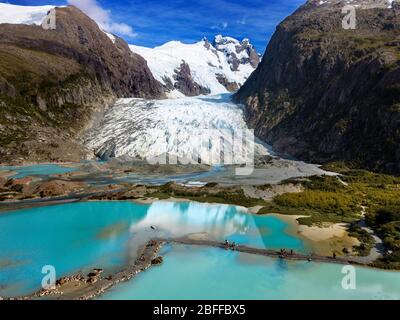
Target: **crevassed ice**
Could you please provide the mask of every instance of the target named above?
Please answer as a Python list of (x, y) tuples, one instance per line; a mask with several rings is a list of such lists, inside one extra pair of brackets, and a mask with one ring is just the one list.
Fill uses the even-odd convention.
[[(120, 99), (115, 106), (106, 113), (101, 123), (89, 132), (85, 144), (99, 155), (115, 157), (129, 156), (133, 158), (150, 159), (165, 154), (174, 155), (183, 159), (192, 159), (196, 162), (200, 158), (202, 163), (213, 164), (230, 164), (249, 163), (253, 154), (260, 155), (266, 155), (270, 153), (267, 146), (255, 141), (244, 120), (243, 111), (241, 107), (230, 102), (230, 94), (213, 96), (184, 98), (166, 100)], [(234, 140), (234, 134), (238, 138), (239, 142)], [(232, 151), (232, 158), (227, 154)]]

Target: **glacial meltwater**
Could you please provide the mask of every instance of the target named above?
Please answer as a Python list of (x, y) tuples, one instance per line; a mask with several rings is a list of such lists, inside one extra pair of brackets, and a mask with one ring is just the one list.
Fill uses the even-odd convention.
[(29, 166), (0, 166), (0, 171), (8, 171), (12, 172), (10, 178), (18, 179), (33, 176), (48, 176), (67, 173), (72, 172), (78, 169), (74, 167), (70, 167), (56, 164), (36, 164)]
[(363, 268), (356, 268), (356, 290), (344, 290), (341, 285), (345, 276), (342, 272), (343, 265), (302, 262), (288, 262), (283, 260), (211, 248), (195, 248), (181, 245), (168, 248), (165, 254), (164, 264), (160, 267), (154, 267), (145, 273), (139, 274), (134, 280), (116, 286), (100, 298), (110, 300), (159, 299), (163, 300), (174, 299), (180, 300), (191, 299), (205, 300), (212, 299), (244, 300), (315, 299), (319, 300), (324, 299), (400, 299), (400, 273)]
[[(204, 204), (189, 202), (157, 202), (147, 205), (128, 202), (80, 202), (0, 213), (0, 296), (7, 297), (29, 294), (41, 288), (43, 266), (54, 266), (57, 278), (81, 272), (87, 272), (94, 268), (103, 268), (107, 274), (119, 271), (136, 259), (138, 248), (153, 237), (176, 237), (192, 234), (203, 234), (212, 239), (227, 240), (256, 247), (276, 249), (285, 248), (303, 252), (309, 252), (308, 244), (290, 233), (289, 226), (283, 221), (275, 217), (250, 215), (245, 209), (233, 206)], [(400, 273), (386, 272), (370, 269), (357, 269), (359, 290), (343, 293), (341, 266), (298, 262), (290, 262), (215, 249), (174, 245), (163, 248), (165, 263), (159, 267), (154, 267), (127, 283), (116, 286), (102, 297), (107, 299), (182, 298), (238, 298), (272, 299), (294, 298), (400, 298)]]

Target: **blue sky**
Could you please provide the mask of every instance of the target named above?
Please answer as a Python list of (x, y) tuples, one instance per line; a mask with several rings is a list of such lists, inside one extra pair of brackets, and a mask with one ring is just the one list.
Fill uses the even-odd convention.
[(74, 4), (79, 6), (107, 29), (123, 37), (130, 43), (151, 47), (160, 45), (171, 40), (179, 40), (183, 42), (192, 43), (200, 40), (205, 36), (211, 40), (217, 34), (227, 35), (240, 39), (248, 37), (260, 52), (264, 52), (266, 46), (278, 23), (295, 10), (300, 5), (306, 0), (158, 0), (14, 0), (0, 0), (0, 2), (8, 2), (12, 4), (27, 5), (39, 5), (52, 4), (57, 5)]

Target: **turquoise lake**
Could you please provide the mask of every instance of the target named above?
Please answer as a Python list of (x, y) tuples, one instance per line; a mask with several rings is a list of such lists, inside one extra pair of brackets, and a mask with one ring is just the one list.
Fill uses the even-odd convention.
[[(214, 166), (211, 170), (202, 172), (175, 174), (177, 175), (168, 175), (155, 177), (153, 174), (138, 174), (130, 173), (120, 177), (109, 177), (109, 174), (103, 175), (104, 173), (97, 175), (87, 177), (84, 181), (91, 185), (105, 185), (115, 183), (129, 183), (153, 185), (161, 185), (172, 181), (178, 183), (198, 185), (204, 185), (205, 183), (197, 182), (199, 180), (218, 175), (224, 172), (225, 168), (222, 166)], [(92, 163), (99, 165), (107, 163), (103, 161), (85, 161), (73, 166), (68, 166), (57, 164), (39, 164), (27, 166), (0, 166), (0, 174), (3, 173), (13, 172), (8, 178), (19, 179), (29, 177), (38, 177), (47, 179), (54, 175), (60, 175), (72, 172), (76, 172), (81, 170), (85, 173), (84, 165)]]
[[(305, 252), (310, 250), (302, 240), (288, 233), (288, 225), (277, 217), (249, 215), (244, 209), (232, 206), (194, 203), (158, 202), (148, 205), (137, 204), (130, 202), (83, 202), (22, 210), (0, 214), (0, 296), (26, 295), (40, 289), (43, 265), (53, 265), (57, 271), (57, 278), (79, 272), (87, 272), (94, 268), (103, 268), (108, 273), (119, 271), (136, 259), (138, 247), (154, 237), (176, 237), (194, 233), (208, 233), (211, 237), (222, 240), (226, 239), (251, 246), (277, 249), (284, 248)], [(189, 299), (194, 298), (243, 299), (354, 298), (400, 298), (400, 273), (386, 272), (370, 269), (358, 269), (359, 290), (344, 293), (340, 285), (342, 277), (341, 266), (309, 263), (287, 263), (283, 261), (220, 250), (175, 245), (164, 248), (165, 263), (141, 274), (131, 282), (119, 285), (102, 297), (108, 299)], [(150, 226), (157, 226), (157, 231), (152, 230)]]
[(99, 299), (118, 300), (159, 299), (163, 300), (174, 299), (181, 300), (192, 299), (269, 300), (285, 300), (305, 299), (328, 300), (387, 299), (400, 299), (400, 273), (361, 268), (356, 268), (356, 290), (344, 290), (341, 285), (343, 277), (341, 265), (300, 262), (287, 262), (280, 260), (224, 250), (199, 248), (195, 249), (185, 246), (175, 246), (166, 252), (163, 265), (159, 267), (154, 267), (129, 282), (118, 285)]
[(55, 164), (36, 164), (38, 165), (26, 166), (0, 166), (0, 171), (11, 171), (15, 172), (15, 175), (12, 175), (11, 178), (18, 179), (30, 176), (48, 176), (52, 175), (69, 173), (77, 170), (77, 168), (69, 167), (64, 166)]
[[(207, 232), (211, 237), (222, 240), (227, 239), (243, 244), (259, 247), (280, 248), (284, 247), (304, 252), (307, 248), (301, 240), (286, 233), (287, 224), (274, 217), (259, 217), (247, 214), (244, 210), (234, 206), (193, 203), (156, 202), (150, 205), (143, 205), (130, 202), (85, 202), (29, 209), (0, 214), (0, 296), (10, 296), (27, 294), (40, 288), (42, 277), (41, 271), (43, 266), (48, 265), (55, 266), (58, 277), (81, 271), (86, 272), (93, 268), (100, 267), (110, 272), (117, 271), (135, 260), (138, 247), (154, 237), (177, 237), (192, 233)], [(157, 231), (152, 231), (151, 226), (157, 226)]]

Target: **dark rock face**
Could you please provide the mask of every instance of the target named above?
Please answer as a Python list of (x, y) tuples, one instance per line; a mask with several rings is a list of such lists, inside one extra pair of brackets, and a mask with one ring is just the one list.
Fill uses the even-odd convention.
[[(241, 42), (235, 39), (228, 37), (217, 36), (213, 42), (213, 46), (219, 51), (224, 53), (227, 57), (232, 71), (238, 71), (240, 65), (248, 64), (250, 63), (253, 68), (257, 68), (260, 62), (260, 58), (254, 46), (250, 43), (248, 39), (243, 39)], [(243, 52), (247, 53), (246, 57), (238, 58), (238, 55)], [(230, 46), (234, 46), (235, 52), (231, 51)], [(208, 42), (204, 45), (207, 47), (207, 44)]]
[(256, 134), (282, 152), (305, 160), (323, 162), (338, 160), (346, 160), (371, 169), (400, 174), (400, 13), (396, 1), (390, 9), (386, 1), (358, 1), (357, 16), (357, 26), (355, 30), (343, 30), (342, 25), (342, 9), (346, 1), (331, 0), (321, 6), (317, 0), (313, 0), (308, 2), (279, 25), (269, 44), (265, 55), (259, 67), (235, 96), (236, 102), (245, 103), (248, 123), (256, 129)]
[(161, 256), (158, 257), (153, 259), (151, 262), (152, 265), (159, 265), (163, 263), (163, 257)]
[(208, 50), (212, 50), (212, 51), (218, 58), (218, 53), (216, 49), (215, 49), (213, 45), (211, 45), (211, 44), (207, 38), (205, 38), (207, 37), (203, 38), (204, 43), (204, 47)]
[(95, 156), (103, 161), (107, 161), (113, 158), (115, 158), (115, 144), (112, 142), (108, 143), (110, 144), (106, 144), (101, 148), (100, 149), (95, 151)]
[(175, 70), (176, 75), (174, 79), (175, 81), (174, 87), (183, 94), (187, 96), (191, 96), (206, 95), (210, 93), (210, 90), (196, 83), (192, 78), (191, 71), (189, 66), (186, 62), (182, 61), (182, 63), (179, 69)]
[(173, 83), (171, 79), (172, 78), (170, 78), (166, 76), (164, 76), (163, 78), (163, 82), (164, 80), (166, 90), (171, 91), (175, 89), (173, 88), (175, 88)]
[(221, 74), (217, 74), (216, 76), (218, 81), (230, 92), (234, 92), (238, 90), (239, 88), (239, 84), (235, 82), (229, 82), (225, 76)]
[(249, 57), (250, 58), (242, 59), (239, 63), (244, 64), (250, 63), (253, 68), (257, 68), (260, 63), (260, 57), (257, 52), (253, 45), (251, 45), (248, 39), (244, 39), (241, 43), (241, 45), (236, 47), (237, 54), (243, 51), (246, 51)]
[(76, 139), (80, 131), (86, 127), (94, 110), (103, 108), (118, 98), (127, 97), (164, 98), (164, 92), (161, 84), (154, 79), (143, 58), (131, 52), (127, 44), (117, 36), (114, 44), (99, 28), (97, 24), (75, 7), (56, 8), (57, 24), (56, 30), (45, 30), (38, 26), (0, 24), (0, 103), (2, 107), (0, 113), (0, 163), (8, 162), (39, 161), (76, 161), (86, 157), (87, 152)]

